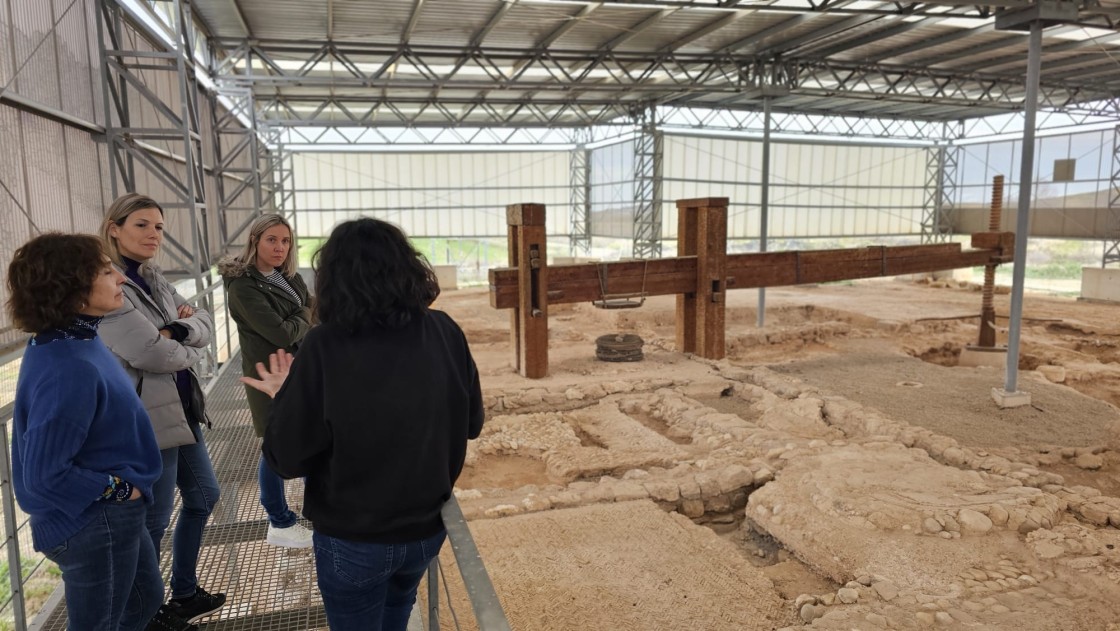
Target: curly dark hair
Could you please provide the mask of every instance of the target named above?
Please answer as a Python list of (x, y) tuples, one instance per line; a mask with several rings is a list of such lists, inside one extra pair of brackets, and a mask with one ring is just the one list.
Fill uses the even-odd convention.
[(339, 224), (315, 256), (317, 317), (322, 324), (335, 325), (350, 333), (357, 333), (365, 330), (403, 327), (423, 313), (439, 294), (439, 286), (434, 272), (425, 257), (415, 250), (402, 231), (393, 224), (373, 218), (363, 218)]
[(7, 308), (14, 325), (29, 333), (39, 333), (48, 329), (71, 324), (91, 291), (97, 274), (110, 262), (100, 240), (92, 235), (55, 233), (43, 234), (28, 241), (16, 251), (8, 269), (7, 283), (9, 294)]

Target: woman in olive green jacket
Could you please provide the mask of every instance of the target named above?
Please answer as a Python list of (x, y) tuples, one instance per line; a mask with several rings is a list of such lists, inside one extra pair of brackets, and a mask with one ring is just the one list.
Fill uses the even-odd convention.
[[(244, 376), (255, 376), (257, 362), (268, 362), (268, 356), (279, 348), (294, 353), (311, 326), (310, 296), (305, 283), (296, 272), (296, 250), (290, 224), (279, 215), (267, 214), (257, 219), (251, 227), (246, 247), (239, 256), (223, 259), (218, 265), (226, 286), (226, 295), (231, 315), (238, 328)], [(266, 541), (274, 545), (298, 548), (312, 547), (311, 532), (297, 523), (297, 516), (287, 505), (283, 481), (261, 458), (259, 465), (260, 498), (270, 520)], [(246, 387), (255, 433), (263, 438), (272, 399), (257, 390)]]

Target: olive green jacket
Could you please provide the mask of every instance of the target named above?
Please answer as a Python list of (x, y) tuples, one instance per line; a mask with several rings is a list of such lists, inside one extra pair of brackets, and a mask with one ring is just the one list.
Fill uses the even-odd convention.
[[(310, 296), (306, 284), (298, 274), (286, 279), (300, 298), (302, 305), (283, 289), (271, 283), (253, 266), (242, 263), (232, 258), (225, 258), (217, 264), (224, 281), (230, 313), (238, 329), (244, 376), (258, 377), (255, 366), (258, 361), (268, 365), (270, 354), (282, 349), (294, 353), (311, 326)], [(271, 399), (265, 394), (246, 385), (247, 397), (256, 434), (262, 438), (266, 425)]]

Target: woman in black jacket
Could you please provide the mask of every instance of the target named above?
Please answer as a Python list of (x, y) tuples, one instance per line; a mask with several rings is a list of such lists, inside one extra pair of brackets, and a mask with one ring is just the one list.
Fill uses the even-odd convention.
[(338, 225), (319, 253), (316, 278), (318, 325), (306, 335), (296, 360), (282, 349), (270, 357), (270, 368), (257, 364), (261, 380), (242, 378), (245, 383), (274, 397), (263, 447), (266, 460), (284, 478), (307, 476), (304, 512), (313, 524), (319, 586), (332, 631), (382, 629), (393, 631), (405, 629), (422, 575), (447, 536), (439, 513), (463, 467), (467, 440), (478, 436), (484, 420), (479, 376), (462, 330), (446, 313), (428, 308), (440, 291), (432, 269), (397, 227), (379, 220), (365, 218)]

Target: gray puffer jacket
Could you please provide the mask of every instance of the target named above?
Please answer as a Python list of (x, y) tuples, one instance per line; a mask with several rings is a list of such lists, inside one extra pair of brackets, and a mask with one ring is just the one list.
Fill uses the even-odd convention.
[[(160, 450), (196, 443), (187, 420), (175, 381), (175, 372), (193, 367), (203, 356), (203, 349), (210, 343), (213, 327), (211, 315), (204, 310), (196, 308), (192, 317), (181, 319), (177, 317), (178, 307), (187, 302), (154, 265), (141, 265), (140, 273), (152, 291), (151, 296), (130, 279), (123, 285), (124, 303), (122, 307), (106, 316), (99, 327), (99, 334), (107, 346), (120, 360), (135, 385), (143, 379), (141, 398), (150, 417)], [(173, 321), (187, 328), (188, 334), (182, 343), (161, 336), (158, 330)]]

